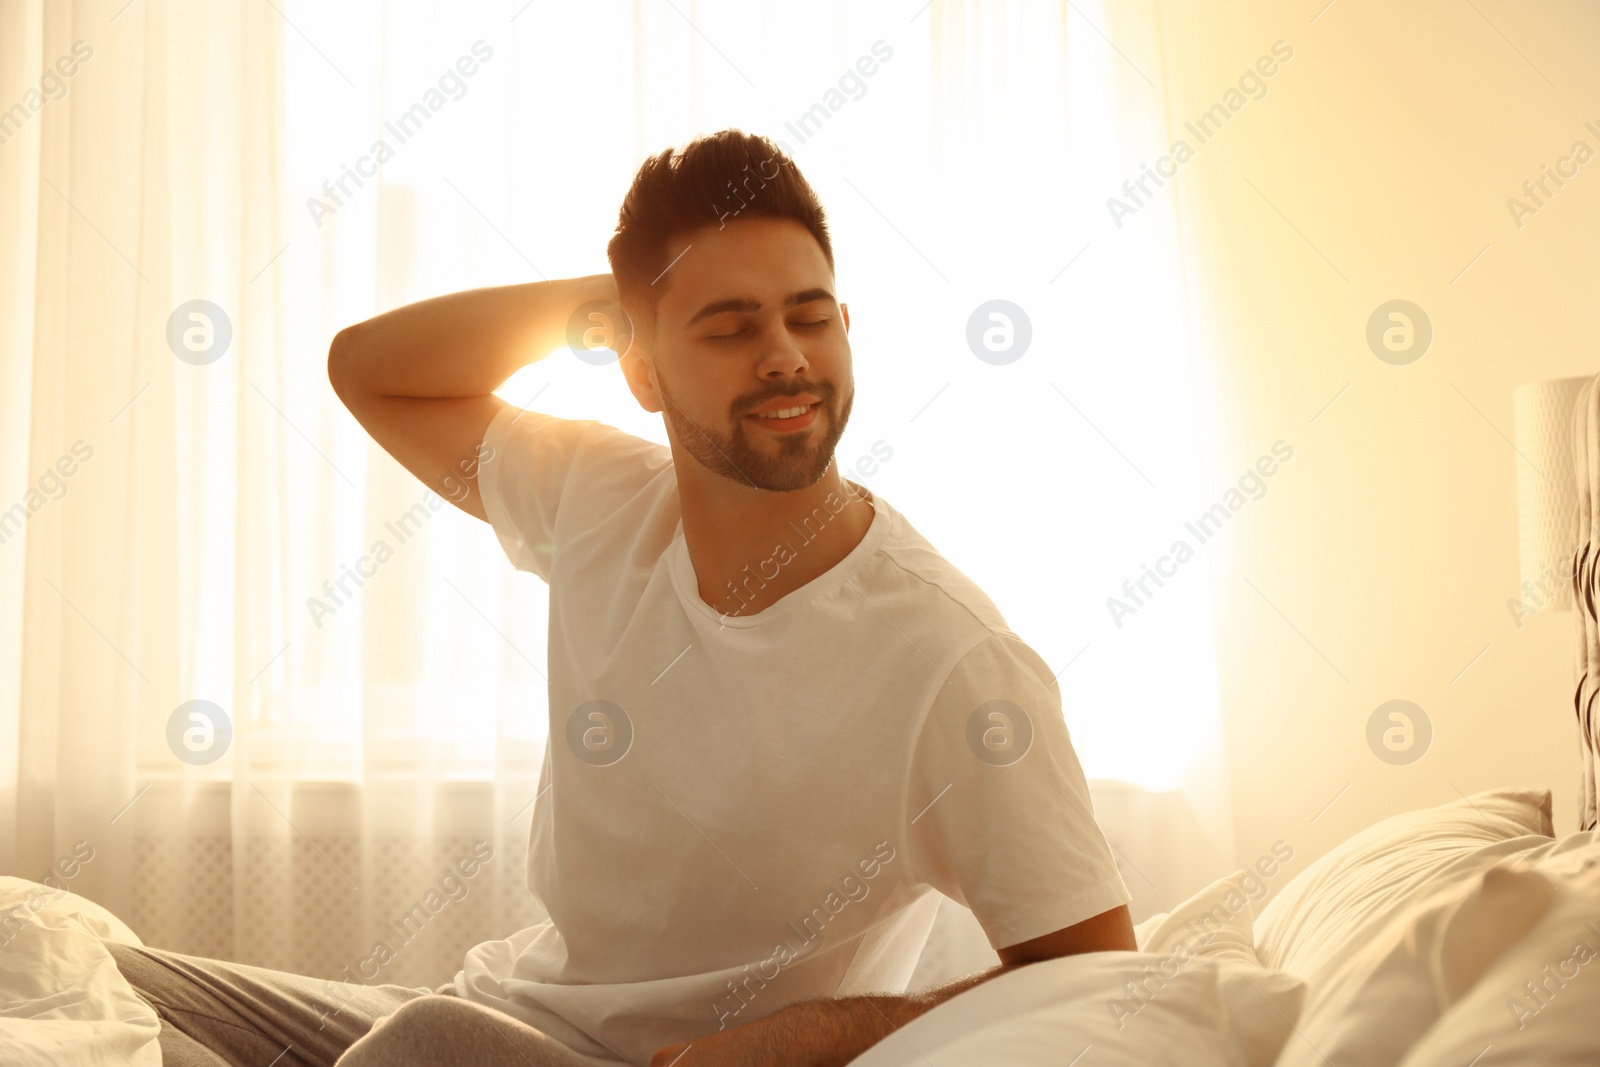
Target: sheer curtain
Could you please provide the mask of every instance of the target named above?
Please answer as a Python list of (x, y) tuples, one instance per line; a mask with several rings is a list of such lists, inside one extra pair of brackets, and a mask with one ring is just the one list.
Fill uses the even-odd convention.
[[(326, 384), (325, 351), (340, 326), (443, 291), (605, 271), (604, 244), (633, 171), (645, 155), (727, 125), (770, 134), (793, 154), (831, 212), (841, 297), (851, 304), (858, 400), (838, 457), (988, 592), (1059, 676), (1068, 723), (1141, 911), (1171, 903), (1232, 859), (1220, 761), (1208, 594), (1201, 564), (1160, 591), (1160, 609), (1117, 620), (1106, 605), (1205, 497), (1171, 198), (1157, 194), (1119, 226), (1105, 204), (1166, 142), (1154, 5), (984, 3), (637, 3), (315, 4), (290, 0), (0, 0), (0, 108), (19, 102), (0, 120), (0, 787), (0, 868), (63, 885), (107, 905), (152, 944), (348, 980), (435, 983), (452, 974), (465, 947), (532, 922), (522, 870), (545, 733), (545, 586), (509, 568), (487, 527), (432, 496), (366, 438)], [(507, 382), (502, 396), (565, 417), (595, 417), (664, 444), (661, 421), (637, 408), (616, 371), (555, 352)], [(993, 329), (1010, 339), (1004, 359), (982, 340)]]

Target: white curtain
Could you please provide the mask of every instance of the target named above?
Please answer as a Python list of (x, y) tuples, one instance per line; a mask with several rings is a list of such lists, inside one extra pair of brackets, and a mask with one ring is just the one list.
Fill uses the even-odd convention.
[[(600, 272), (620, 198), (643, 156), (728, 125), (769, 134), (790, 150), (831, 213), (841, 297), (851, 305), (858, 399), (838, 456), (982, 586), (1059, 675), (1068, 723), (1142, 914), (1179, 899), (1231, 861), (1203, 563), (1117, 627), (1106, 604), (1206, 497), (1170, 194), (1163, 191), (1118, 227), (1105, 202), (1167, 143), (1154, 5), (959, 3), (530, 2), (317, 4), (299, 0), (0, 0), (0, 188), (0, 870), (58, 883), (107, 905), (152, 944), (336, 978), (434, 984), (452, 975), (466, 947), (529, 921), (522, 868), (545, 735), (545, 586), (509, 568), (487, 527), (428, 494), (345, 413), (325, 380), (326, 347), (341, 326), (449, 290)], [(664, 444), (662, 423), (635, 405), (616, 371), (557, 353), (514, 376), (500, 395), (561, 416), (594, 417)], [(968, 339), (975, 308), (997, 298), (1023, 309), (1032, 340), (1014, 363), (979, 358)]]

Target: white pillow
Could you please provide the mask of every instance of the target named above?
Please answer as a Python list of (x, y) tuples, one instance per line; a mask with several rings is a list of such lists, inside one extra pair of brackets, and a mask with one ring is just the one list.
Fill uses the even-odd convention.
[(1589, 866), (1568, 879), (1555, 864), (1539, 864), (1560, 886), (1555, 902), (1539, 922), (1439, 1018), (1401, 1061), (1401, 1067), (1527, 1067), (1591, 1067), (1600, 1062), (1600, 849), (1589, 848)]
[(1254, 905), (1266, 896), (1266, 884), (1243, 869), (1211, 884), (1167, 913), (1158, 914), (1135, 926), (1135, 938), (1139, 951), (1163, 955), (1175, 952), (1186, 942), (1199, 944), (1200, 955), (1229, 959), (1255, 966), (1261, 965), (1253, 943)]
[(1552, 842), (1551, 795), (1549, 789), (1503, 788), (1484, 791), (1452, 802), (1393, 816), (1353, 835), (1298, 874), (1267, 905), (1254, 925), (1254, 947), (1263, 966), (1297, 975), (1308, 981), (1307, 1016), (1314, 1012), (1323, 986), (1349, 959), (1416, 904), (1437, 892), (1474, 881), (1483, 870), (1508, 857)]
[(1555, 882), (1524, 859), (1515, 857), (1490, 867), (1469, 881), (1449, 886), (1395, 920), (1336, 971), (1319, 990), (1314, 1008), (1303, 1016), (1275, 1067), (1323, 1067), (1327, 1064), (1358, 1064), (1362, 1067), (1394, 1067), (1453, 999), (1457, 999), (1547, 912), (1558, 892)]
[(1298, 1014), (1305, 984), (1289, 975), (1218, 959), (1162, 957), (1140, 952), (1108, 951), (1082, 954), (1031, 964), (995, 977), (929, 1010), (852, 1061), (850, 1067), (1036, 1067), (1063, 1067), (1090, 1047), (1083, 1067), (1149, 1067), (1157, 1063), (1189, 1067), (1269, 1067)]
[(79, 896), (18, 878), (0, 878), (0, 934), (6, 941), (0, 953), (0, 1061), (8, 1067), (55, 1067), (67, 1063), (80, 1067), (160, 1067), (163, 1057), (158, 1043), (160, 1021), (155, 1010), (128, 983), (101, 939), (107, 933), (130, 937), (133, 933), (101, 907)]
[(1134, 934), (1141, 950), (1085, 953), (1027, 965), (987, 981), (929, 1010), (852, 1061), (850, 1067), (943, 1067), (1002, 1064), (1012, 1067), (1063, 1067), (1088, 1048), (1082, 1067), (1147, 1067), (1158, 1063), (1189, 1067), (1271, 1067), (1300, 1012), (1305, 985), (1297, 978), (1260, 967), (1251, 944), (1251, 900), (1239, 890), (1245, 871), (1217, 881), (1171, 911), (1138, 924)]
[(46, 906), (71, 916), (87, 930), (101, 939), (143, 945), (137, 934), (109, 910), (89, 899), (69, 891), (11, 876), (0, 876), (0, 907), (17, 909), (16, 914), (36, 914)]
[(1558, 881), (1573, 879), (1588, 869), (1600, 864), (1600, 827), (1591, 830), (1575, 832), (1547, 842), (1543, 842), (1519, 854), (1523, 858), (1534, 864), (1542, 871)]

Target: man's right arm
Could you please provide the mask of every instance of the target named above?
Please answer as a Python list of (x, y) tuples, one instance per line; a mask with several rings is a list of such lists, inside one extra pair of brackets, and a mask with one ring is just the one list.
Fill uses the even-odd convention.
[(339, 331), (329, 348), (328, 375), (336, 394), (377, 443), (421, 481), (467, 513), (487, 521), (477, 482), (478, 450), (491, 420), (508, 405), (492, 393), (519, 369), (565, 344), (567, 323), (574, 310), (588, 300), (616, 300), (615, 284), (609, 274), (478, 289), (432, 298), (395, 309)]

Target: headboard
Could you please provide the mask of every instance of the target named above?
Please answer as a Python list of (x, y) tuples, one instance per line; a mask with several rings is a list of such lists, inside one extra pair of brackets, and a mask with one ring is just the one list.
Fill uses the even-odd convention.
[(1574, 705), (1580, 742), (1582, 762), (1578, 801), (1580, 830), (1591, 830), (1597, 825), (1597, 755), (1600, 751), (1600, 717), (1596, 717), (1596, 703), (1600, 696), (1600, 619), (1597, 615), (1597, 590), (1600, 584), (1600, 482), (1600, 381), (1600, 374), (1583, 386), (1573, 410), (1572, 442), (1577, 494), (1575, 556), (1572, 576), (1577, 635)]

